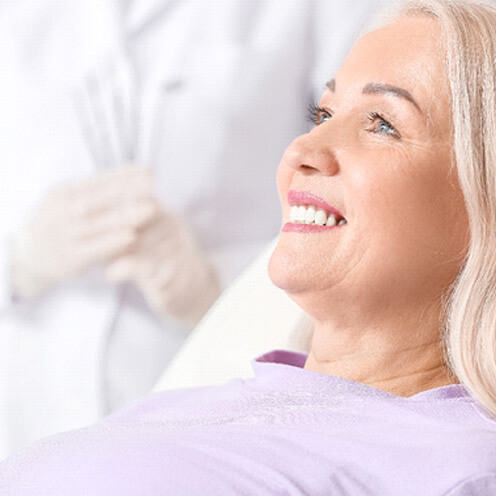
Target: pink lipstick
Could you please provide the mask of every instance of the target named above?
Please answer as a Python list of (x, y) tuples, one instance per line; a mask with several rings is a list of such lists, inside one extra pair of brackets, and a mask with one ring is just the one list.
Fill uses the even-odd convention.
[(344, 217), (338, 210), (331, 206), (326, 202), (322, 199), (310, 193), (306, 192), (293, 190), (289, 190), (287, 197), (289, 205), (301, 205), (308, 206), (312, 205), (318, 208), (325, 210), (328, 214), (333, 214), (340, 219), (344, 219)]
[(297, 232), (304, 233), (325, 231), (346, 225), (347, 221), (341, 213), (322, 199), (310, 193), (302, 191), (290, 190), (288, 193), (288, 202), (291, 206), (290, 215), (290, 221), (283, 226), (283, 232)]

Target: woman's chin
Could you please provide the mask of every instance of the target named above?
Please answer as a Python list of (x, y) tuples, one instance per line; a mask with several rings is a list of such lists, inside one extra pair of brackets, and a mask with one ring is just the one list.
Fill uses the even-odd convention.
[(289, 294), (294, 293), (298, 293), (305, 290), (309, 283), (308, 278), (303, 269), (298, 262), (298, 258), (292, 249), (283, 241), (280, 239), (272, 254), (268, 266), (268, 273), (271, 280), (274, 285), (285, 291)]

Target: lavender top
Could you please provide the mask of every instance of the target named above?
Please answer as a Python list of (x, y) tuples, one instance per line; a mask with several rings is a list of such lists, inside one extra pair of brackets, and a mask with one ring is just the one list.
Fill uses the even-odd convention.
[(415, 496), (496, 495), (496, 424), (462, 386), (455, 385), (433, 389), (408, 398), (399, 397), (356, 382), (303, 369), (306, 356), (276, 350), (254, 361), (255, 378), (247, 380), (235, 380), (222, 387), (188, 389), (155, 394), (108, 417), (98, 425), (48, 438), (0, 465), (0, 495), (18, 496), (117, 495), (123, 496), (188, 495), (346, 495)]

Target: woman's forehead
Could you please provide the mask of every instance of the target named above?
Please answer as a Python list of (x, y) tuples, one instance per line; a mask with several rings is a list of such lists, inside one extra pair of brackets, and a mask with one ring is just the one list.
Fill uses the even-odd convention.
[(354, 45), (345, 61), (329, 84), (328, 89), (337, 93), (355, 92), (370, 93), (377, 89), (391, 88), (391, 93), (410, 102), (414, 106), (425, 110), (441, 100), (449, 101), (449, 90), (444, 68), (444, 58), (440, 39), (441, 33), (438, 23), (432, 18), (425, 16), (417, 16), (404, 18), (366, 34)]

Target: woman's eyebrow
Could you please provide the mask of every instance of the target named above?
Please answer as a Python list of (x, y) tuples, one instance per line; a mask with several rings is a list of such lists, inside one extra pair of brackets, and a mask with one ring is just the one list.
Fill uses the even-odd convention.
[(335, 86), (336, 84), (335, 79), (331, 79), (330, 81), (326, 82), (326, 86), (329, 91), (334, 92), (335, 90)]
[[(419, 112), (422, 113), (421, 109), (411, 94), (411, 93), (404, 89), (399, 87), (384, 83), (368, 83), (363, 87), (362, 92), (364, 94), (382, 94), (391, 95), (402, 98), (412, 103)], [(336, 83), (335, 79), (332, 79), (326, 83), (327, 90), (335, 93)]]
[(363, 87), (362, 92), (364, 94), (375, 94), (380, 93), (384, 94), (391, 95), (405, 99), (414, 105), (417, 110), (422, 113), (421, 109), (411, 94), (411, 93), (404, 89), (389, 84), (381, 83), (368, 83)]

